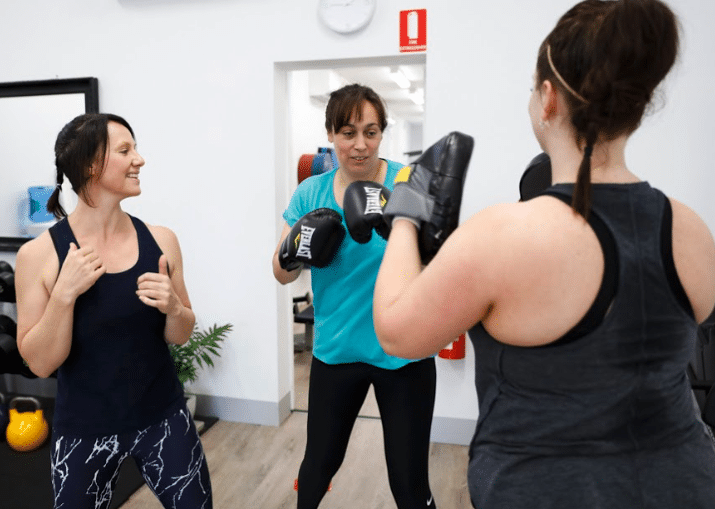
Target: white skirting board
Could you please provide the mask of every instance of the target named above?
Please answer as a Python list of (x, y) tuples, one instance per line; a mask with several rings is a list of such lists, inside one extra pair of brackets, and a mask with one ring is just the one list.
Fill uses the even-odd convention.
[(197, 415), (213, 416), (225, 421), (274, 426), (278, 426), (290, 415), (290, 394), (286, 394), (279, 403), (204, 395), (197, 395), (197, 406), (196, 411)]
[(476, 428), (477, 419), (466, 419), (442, 417), (434, 417), (431, 429), (431, 442), (469, 446)]
[[(256, 401), (214, 396), (198, 395), (197, 402), (197, 414), (217, 417), (222, 420), (260, 425), (279, 426), (290, 414), (290, 394), (288, 394), (278, 402)], [(476, 420), (466, 419), (435, 417), (432, 422), (431, 437), (432, 442), (469, 446), (476, 426)]]

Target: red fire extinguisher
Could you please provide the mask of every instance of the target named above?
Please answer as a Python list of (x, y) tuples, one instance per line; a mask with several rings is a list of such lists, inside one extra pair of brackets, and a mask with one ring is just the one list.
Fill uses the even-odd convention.
[(454, 360), (463, 359), (465, 356), (466, 338), (466, 333), (462, 333), (456, 340), (451, 343), (441, 350), (438, 355), (441, 358)]

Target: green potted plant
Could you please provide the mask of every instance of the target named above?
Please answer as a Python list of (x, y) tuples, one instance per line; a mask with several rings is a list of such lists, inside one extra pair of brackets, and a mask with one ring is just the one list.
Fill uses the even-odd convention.
[[(232, 329), (232, 324), (227, 324), (220, 326), (214, 325), (205, 330), (201, 330), (196, 326), (189, 340), (183, 345), (169, 344), (169, 349), (174, 362), (178, 378), (186, 390), (186, 385), (197, 380), (199, 368), (214, 366), (213, 357), (220, 357), (219, 351), (221, 344)], [(195, 396), (187, 394), (187, 404), (193, 416), (195, 408)]]

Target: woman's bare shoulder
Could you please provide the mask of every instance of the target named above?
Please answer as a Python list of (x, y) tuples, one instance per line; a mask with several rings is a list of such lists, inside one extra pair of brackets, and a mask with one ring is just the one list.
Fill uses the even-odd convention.
[(168, 227), (160, 225), (152, 225), (147, 223), (146, 225), (152, 235), (160, 244), (164, 243), (173, 245), (174, 244), (178, 244), (178, 239), (176, 235), (173, 230)]
[(147, 227), (161, 249), (168, 257), (170, 262), (177, 263), (181, 260), (181, 251), (178, 238), (174, 232), (170, 228), (163, 226), (146, 224)]
[(571, 208), (558, 200), (548, 197), (540, 197), (525, 202), (505, 203), (490, 206), (471, 216), (464, 224), (465, 229), (469, 231), (469, 235), (487, 236), (493, 243), (502, 245), (507, 249), (517, 248), (521, 249), (538, 248), (543, 245), (552, 246), (556, 236), (560, 237), (573, 228), (581, 230), (586, 223), (581, 217), (574, 214)]
[(32, 282), (40, 282), (49, 290), (53, 285), (59, 272), (59, 260), (51, 237), (49, 231), (45, 231), (37, 237), (23, 244), (18, 251), (16, 259), (15, 276), (16, 286), (21, 287), (25, 287)]
[(715, 305), (715, 243), (711, 232), (704, 220), (691, 208), (675, 199), (669, 197), (673, 213), (672, 239), (673, 257), (678, 275), (691, 303), (697, 321), (701, 322), (709, 316)]
[(47, 260), (50, 254), (55, 252), (54, 244), (48, 230), (47, 230), (36, 237), (24, 243), (19, 249), (17, 255), (17, 261), (20, 263), (25, 262), (40, 261)]

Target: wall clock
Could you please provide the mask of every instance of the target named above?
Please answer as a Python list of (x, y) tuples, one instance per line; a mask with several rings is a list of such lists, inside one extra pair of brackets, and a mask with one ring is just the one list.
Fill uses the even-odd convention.
[(369, 24), (373, 16), (376, 5), (376, 0), (319, 0), (318, 9), (318, 13), (321, 20), (327, 27), (336, 32), (343, 34), (352, 33), (364, 28)]

